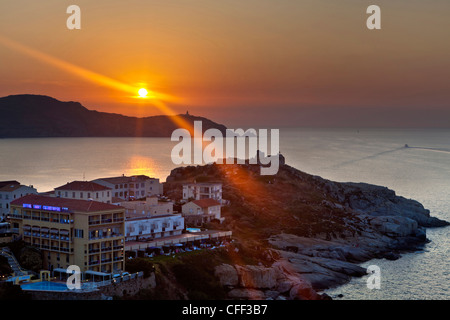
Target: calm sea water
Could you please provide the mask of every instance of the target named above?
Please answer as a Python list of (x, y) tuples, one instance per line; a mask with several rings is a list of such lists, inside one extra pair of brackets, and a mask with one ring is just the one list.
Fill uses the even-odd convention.
[[(306, 172), (337, 181), (365, 182), (389, 187), (400, 195), (420, 201), (434, 216), (450, 221), (450, 130), (429, 130), (355, 129), (295, 129), (282, 129), (280, 147), (288, 164)], [(33, 185), (40, 191), (47, 191), (73, 180), (91, 180), (102, 177), (122, 175), (144, 174), (165, 180), (175, 166), (171, 161), (170, 152), (175, 143), (166, 138), (50, 138), (46, 139), (0, 139), (0, 180), (17, 180), (25, 184)], [(431, 241), (422, 252), (404, 254), (398, 261), (376, 260), (362, 265), (377, 264), (382, 269), (381, 290), (367, 290), (365, 278), (354, 279), (348, 284), (327, 292), (332, 296), (343, 294), (343, 299), (450, 299), (450, 228), (427, 229), (427, 236)], [(414, 148), (404, 148), (405, 143)]]
[[(365, 182), (385, 186), (395, 190), (398, 195), (417, 200), (430, 210), (432, 215), (450, 222), (450, 130), (309, 130), (293, 129), (285, 131), (282, 137), (282, 153), (286, 155), (287, 163), (306, 172), (337, 181)], [(363, 264), (364, 268), (373, 263), (381, 268), (381, 289), (369, 290), (366, 285), (367, 277), (355, 278), (348, 284), (326, 292), (333, 297), (343, 293), (343, 299), (450, 299), (450, 226), (445, 228), (427, 229), (427, 237), (432, 241), (420, 252), (404, 254), (398, 261), (373, 260)], [(419, 148), (404, 148), (404, 144)]]

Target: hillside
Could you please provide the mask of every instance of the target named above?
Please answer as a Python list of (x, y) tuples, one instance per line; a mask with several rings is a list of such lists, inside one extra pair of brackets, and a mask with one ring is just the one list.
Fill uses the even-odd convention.
[[(281, 165), (278, 173), (274, 176), (259, 176), (259, 165), (222, 165), (212, 164), (204, 166), (192, 166), (173, 169), (164, 186), (165, 194), (172, 199), (180, 199), (183, 182), (206, 181), (223, 182), (223, 198), (232, 201), (230, 205), (223, 208), (224, 224), (210, 223), (206, 228), (233, 230), (234, 246), (216, 254), (189, 260), (189, 264), (196, 265), (200, 277), (207, 278), (215, 276), (230, 299), (323, 299), (328, 297), (317, 293), (324, 289), (343, 284), (355, 276), (364, 276), (367, 270), (357, 264), (376, 258), (398, 259), (403, 252), (420, 249), (427, 241), (425, 228), (447, 226), (447, 222), (431, 217), (429, 211), (416, 201), (397, 196), (394, 191), (384, 187), (360, 183), (338, 183), (307, 174), (285, 164)], [(172, 278), (172, 282), (178, 289), (184, 278), (179, 281), (176, 271), (165, 268), (165, 275)], [(210, 286), (209, 290), (217, 293), (217, 287)], [(195, 270), (191, 270), (190, 276), (196, 277)]]
[[(77, 102), (63, 102), (47, 96), (35, 95), (14, 95), (0, 98), (0, 138), (58, 137), (170, 137), (173, 131), (179, 127), (173, 120), (174, 116), (168, 116), (164, 115), (140, 118), (89, 110)], [(178, 115), (190, 124), (197, 120), (202, 120), (203, 131), (215, 127), (225, 133), (226, 127), (205, 118), (188, 115)]]

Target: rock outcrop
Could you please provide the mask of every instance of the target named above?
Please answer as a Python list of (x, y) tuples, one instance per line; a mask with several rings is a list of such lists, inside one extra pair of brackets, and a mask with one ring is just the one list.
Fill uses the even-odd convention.
[[(178, 168), (173, 170), (165, 191), (168, 196), (174, 199), (181, 193), (181, 184), (186, 181), (212, 180), (223, 182), (223, 196), (231, 202), (224, 211), (225, 223), (220, 227), (232, 229), (234, 238), (254, 261), (254, 265), (237, 265), (223, 264), (216, 267), (215, 274), (222, 286), (228, 290), (229, 297), (235, 299), (330, 299), (325, 295), (318, 294), (321, 290), (346, 283), (353, 277), (365, 276), (368, 272), (358, 264), (375, 258), (397, 260), (403, 252), (419, 249), (427, 242), (426, 228), (447, 226), (449, 223), (430, 216), (430, 211), (424, 208), (419, 202), (396, 195), (394, 191), (384, 187), (360, 183), (338, 183), (307, 174), (285, 164), (281, 165), (277, 176), (261, 177), (258, 165), (212, 165)], [(237, 262), (243, 259), (232, 259)]]

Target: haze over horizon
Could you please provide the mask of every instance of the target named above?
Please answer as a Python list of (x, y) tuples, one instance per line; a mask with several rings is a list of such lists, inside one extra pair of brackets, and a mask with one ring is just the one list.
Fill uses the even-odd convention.
[[(448, 41), (450, 3), (444, 0), (395, 2), (385, 0), (369, 1), (348, 0), (337, 3), (331, 0), (276, 1), (256, 0), (216, 2), (203, 0), (191, 1), (151, 1), (133, 0), (125, 2), (116, 0), (76, 1), (82, 12), (82, 30), (67, 30), (66, 25), (66, 9), (72, 2), (55, 0), (35, 1), (24, 0), (0, 2), (0, 96), (19, 94), (38, 94), (50, 96), (62, 101), (78, 101), (88, 109), (140, 117), (163, 114), (150, 100), (138, 99), (116, 88), (90, 82), (77, 75), (57, 66), (66, 63), (129, 86), (140, 86), (177, 98), (166, 102), (174, 113), (189, 113), (205, 117), (230, 127), (350, 126), (355, 127), (450, 127), (450, 45)], [(372, 4), (380, 5), (382, 12), (382, 30), (368, 30), (365, 26), (366, 8)], [(26, 48), (20, 52), (8, 43), (9, 39)]]

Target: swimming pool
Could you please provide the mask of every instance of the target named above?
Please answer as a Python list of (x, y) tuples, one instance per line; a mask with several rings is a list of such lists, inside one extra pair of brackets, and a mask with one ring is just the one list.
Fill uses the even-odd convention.
[(62, 283), (53, 282), (45, 281), (41, 281), (43, 282), (38, 282), (25, 284), (21, 285), (22, 290), (45, 291), (67, 291), (69, 290), (66, 284)]

